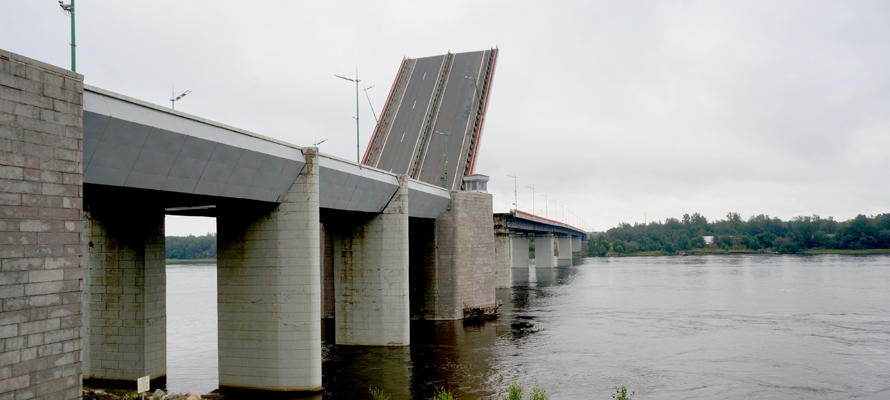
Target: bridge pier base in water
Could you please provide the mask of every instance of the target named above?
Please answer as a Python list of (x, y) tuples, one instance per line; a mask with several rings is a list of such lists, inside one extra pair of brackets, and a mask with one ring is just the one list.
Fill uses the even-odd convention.
[(535, 256), (536, 268), (554, 268), (554, 234), (536, 234), (535, 239)]
[(333, 212), (325, 220), (325, 231), (330, 233), (331, 237), (335, 308), (334, 313), (336, 343), (342, 345), (401, 346), (410, 344), (409, 307), (408, 177), (401, 174), (397, 192), (380, 214), (352, 212)]
[(219, 347), (219, 384), (221, 389), (253, 390), (277, 392), (321, 390), (321, 342), (320, 257), (319, 182), (317, 148), (304, 148), (305, 165), (281, 203), (264, 208), (227, 205), (220, 208), (217, 218), (218, 234), (218, 260), (217, 264)]
[(512, 249), (512, 238), (509, 234), (495, 233), (495, 251), (496, 273), (495, 288), (507, 288), (511, 287), (512, 275), (512, 258), (513, 254)]
[(412, 250), (418, 253), (411, 256), (412, 314), (415, 318), (433, 320), (455, 320), (475, 315), (473, 310), (496, 308), (495, 287), (495, 237), (491, 221), (492, 209), (492, 196), (486, 193), (459, 191), (451, 191), (452, 199), (447, 208), (435, 221), (418, 221), (412, 224)]
[(557, 243), (558, 249), (557, 262), (558, 266), (567, 266), (571, 265), (572, 255), (572, 237), (564, 236), (558, 236), (557, 239)]
[(529, 252), (530, 244), (528, 236), (523, 234), (521, 235), (515, 235), (511, 237), (512, 247), (512, 268), (520, 268), (529, 269), (529, 259), (530, 261)]

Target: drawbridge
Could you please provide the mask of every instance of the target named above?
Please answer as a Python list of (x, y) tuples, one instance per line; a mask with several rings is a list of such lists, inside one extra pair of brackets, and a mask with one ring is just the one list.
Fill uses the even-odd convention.
[(455, 53), (414, 59), (404, 58), (362, 161), (363, 164), (398, 174), (405, 174), (414, 179), (452, 190), (463, 189), (463, 177), (472, 174), (478, 150), (498, 52), (496, 48), (477, 52)]

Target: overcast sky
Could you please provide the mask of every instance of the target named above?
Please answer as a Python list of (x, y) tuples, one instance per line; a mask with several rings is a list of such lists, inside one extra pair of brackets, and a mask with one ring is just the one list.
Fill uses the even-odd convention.
[[(890, 2), (744, 1), (601, 2), (455, 1), (442, 2), (146, 1), (80, 0), (77, 4), (77, 69), (89, 84), (168, 107), (171, 89), (193, 91), (176, 105), (179, 110), (303, 146), (327, 138), (320, 151), (348, 159), (355, 155), (355, 87), (333, 75), (359, 72), (377, 114), (381, 111), (402, 59), (499, 47), (500, 51), (475, 172), (489, 175), (495, 213), (512, 207), (514, 182), (507, 174), (517, 174), (519, 208), (531, 212), (533, 184), (535, 213), (553, 215), (568, 208), (589, 230), (604, 230), (623, 222), (654, 221), (698, 211), (710, 219), (722, 219), (730, 210), (747, 217), (762, 213), (783, 218), (816, 214), (841, 220), (890, 210)], [(69, 24), (55, 0), (0, 1), (0, 48), (53, 64), (70, 68)], [(197, 223), (182, 220), (168, 224), (168, 234), (203, 233), (215, 229), (212, 221)], [(366, 99), (361, 99), (361, 151), (366, 147), (375, 123)]]

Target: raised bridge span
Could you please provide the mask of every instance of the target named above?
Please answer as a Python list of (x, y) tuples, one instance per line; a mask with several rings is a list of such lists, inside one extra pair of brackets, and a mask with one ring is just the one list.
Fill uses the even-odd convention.
[(366, 165), (394, 173), (407, 175), (414, 179), (452, 190), (464, 189), (463, 177), (472, 174), (478, 150), (498, 54), (496, 49), (443, 55), (412, 59), (403, 59), (386, 104), (362, 161)]

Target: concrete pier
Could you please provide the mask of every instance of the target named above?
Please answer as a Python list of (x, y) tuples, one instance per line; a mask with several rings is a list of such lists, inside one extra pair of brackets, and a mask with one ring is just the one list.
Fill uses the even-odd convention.
[(530, 247), (529, 238), (524, 235), (515, 235), (511, 237), (513, 255), (512, 256), (512, 268), (522, 268), (527, 269), (529, 266), (529, 251)]
[(236, 204), (221, 206), (218, 218), (218, 267), (219, 385), (224, 389), (245, 389), (269, 391), (321, 391), (320, 231), (318, 199), (318, 165), (317, 148), (303, 148), (306, 163), (280, 204), (262, 207), (259, 203), (244, 208)]
[(325, 228), (331, 232), (333, 248), (335, 320), (336, 324), (336, 343), (343, 345), (402, 346), (410, 344), (409, 309), (408, 177), (402, 174), (398, 177), (399, 188), (389, 203), (380, 214), (341, 212), (326, 219)]
[(557, 261), (558, 266), (566, 266), (571, 265), (572, 255), (572, 238), (570, 237), (559, 236), (557, 239), (557, 244), (558, 248)]
[(412, 285), (412, 315), (418, 319), (439, 320), (464, 319), (472, 309), (496, 306), (495, 289), (494, 230), (491, 222), (492, 208), (492, 198), (490, 194), (475, 192), (451, 191), (452, 199), (447, 208), (434, 222), (418, 221), (411, 223), (412, 251), (416, 253), (411, 257)]
[(512, 277), (512, 239), (509, 234), (495, 234), (495, 249), (496, 273), (495, 288), (507, 288), (511, 287)]
[(571, 250), (573, 253), (580, 252), (582, 248), (582, 241), (580, 237), (574, 236), (572, 238), (572, 248)]
[(84, 359), (83, 368), (84, 380), (105, 386), (124, 386), (143, 376), (149, 376), (151, 380), (165, 379), (166, 375), (166, 288), (163, 210), (146, 202), (129, 203), (127, 207), (115, 207), (113, 202), (93, 203), (89, 204), (97, 211), (84, 215), (88, 242), (85, 247), (84, 270)]
[(553, 234), (540, 234), (535, 236), (535, 254), (536, 268), (554, 268), (554, 251)]

